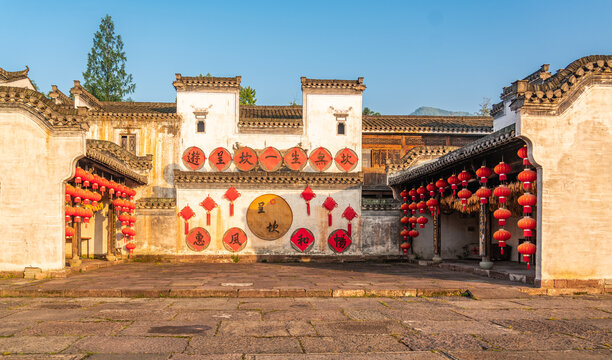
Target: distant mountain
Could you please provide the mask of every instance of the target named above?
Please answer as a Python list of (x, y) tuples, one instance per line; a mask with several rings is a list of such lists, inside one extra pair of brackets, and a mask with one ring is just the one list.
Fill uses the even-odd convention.
[(432, 107), (419, 107), (412, 113), (409, 115), (421, 115), (444, 116), (472, 116), (474, 115), (468, 112), (450, 111), (446, 110)]

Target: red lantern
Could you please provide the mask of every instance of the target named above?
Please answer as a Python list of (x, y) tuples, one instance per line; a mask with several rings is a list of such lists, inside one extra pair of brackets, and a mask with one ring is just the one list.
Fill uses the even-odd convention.
[(230, 201), (230, 216), (234, 216), (234, 203), (233, 203), (237, 198), (241, 196), (241, 194), (232, 186), (224, 193), (224, 198)]
[(408, 251), (410, 247), (410, 244), (407, 242), (403, 242), (400, 246), (400, 247), (402, 250), (405, 256), (406, 254), (407, 256)]
[(425, 225), (428, 221), (427, 217), (421, 216), (417, 219), (417, 222), (420, 226), (420, 228), (425, 228)]
[(419, 208), (420, 213), (425, 213), (425, 209), (427, 208), (427, 205), (425, 201), (420, 201), (417, 205), (418, 210)]
[(532, 194), (528, 193), (525, 193), (518, 198), (518, 201), (519, 205), (523, 206), (523, 213), (526, 214), (530, 214), (532, 211), (532, 207), (536, 204), (537, 200), (536, 196)]
[(455, 196), (457, 188), (458, 183), (459, 185), (459, 180), (457, 176), (454, 174), (447, 179), (448, 184), (450, 184), (452, 191), (453, 197)]
[(517, 226), (522, 229), (523, 229), (524, 237), (529, 237), (533, 236), (533, 229), (535, 229), (537, 224), (535, 219), (534, 219), (530, 217), (526, 216), (521, 219), (518, 222)]
[(407, 212), (409, 209), (409, 204), (405, 203), (403, 203), (400, 207), (401, 210), (404, 211), (404, 214), (407, 214)]
[(521, 172), (518, 175), (517, 179), (521, 182), (523, 183), (523, 189), (528, 190), (532, 189), (532, 185), (533, 181), (535, 181), (537, 177), (537, 173), (535, 171), (528, 169), (526, 169)]
[(411, 210), (411, 214), (415, 214), (416, 212), (416, 208), (417, 210), (418, 206), (416, 202), (413, 202), (409, 204), (409, 209)]
[(76, 207), (72, 209), (74, 210), (73, 214), (74, 218), (74, 222), (79, 223), (81, 222), (82, 218), (82, 208)]
[(530, 161), (528, 159), (528, 154), (527, 145), (524, 145), (523, 147), (518, 150), (517, 154), (519, 157), (519, 158), (523, 159), (523, 165), (527, 166), (531, 165)]
[(307, 209), (307, 215), (310, 216), (310, 202), (313, 198), (317, 197), (316, 196), (312, 189), (307, 185), (306, 187), (301, 194), (301, 197), (306, 201)]
[(439, 192), (442, 197), (447, 186), (449, 185), (448, 184), (444, 179), (440, 178), (435, 184), (435, 185), (438, 189)]
[(97, 175), (93, 175), (92, 181), (91, 182), (92, 188), (93, 190), (97, 190), (101, 181), (101, 177)]
[(527, 269), (530, 269), (530, 259), (531, 255), (535, 254), (537, 249), (535, 245), (529, 241), (524, 242), (518, 246), (517, 251), (521, 254), (523, 255), (523, 259), (527, 264)]
[(433, 182), (427, 185), (426, 188), (429, 192), (430, 196), (431, 197), (435, 196), (436, 187)]
[(476, 175), (479, 179), (480, 177), (480, 181), (482, 184), (486, 184), (488, 179), (492, 174), (492, 170), (489, 168), (484, 166), (484, 165), (482, 166), (476, 170)]
[(187, 204), (179, 213), (179, 215), (184, 219), (185, 223), (184, 227), (185, 233), (186, 236), (189, 232), (189, 222), (188, 224), (189, 219), (190, 219), (195, 216), (195, 214), (193, 210)]
[(357, 218), (357, 214), (353, 208), (349, 205), (344, 211), (342, 215), (342, 217), (346, 218), (348, 221), (348, 223), (347, 232), (350, 237), (352, 233), (352, 227), (351, 222), (356, 216)]
[(133, 250), (137, 247), (136, 246), (135, 244), (130, 242), (131, 243), (126, 244), (126, 249), (128, 249), (129, 253), (128, 257), (133, 254)]
[(499, 225), (502, 226), (506, 224), (506, 219), (510, 218), (511, 217), (511, 213), (508, 209), (504, 208), (498, 208), (493, 214), (493, 215), (497, 220), (498, 218)]
[(113, 181), (109, 181), (108, 187), (109, 193), (109, 194), (111, 197), (112, 198), (116, 191), (116, 188), (120, 185)]
[(75, 170), (74, 181), (77, 185), (78, 184), (82, 183), (82, 179), (84, 171), (82, 168), (78, 167)]
[(84, 191), (84, 190), (78, 188), (74, 188), (72, 196), (74, 197), (73, 201), (77, 204), (81, 203), (83, 197)]
[(471, 173), (465, 170), (463, 170), (458, 176), (458, 181), (459, 179), (464, 187), (468, 186), (468, 181), (471, 180), (472, 177)]
[(85, 208), (83, 208), (82, 217), (83, 215), (83, 222), (86, 224), (88, 224), (91, 217), (93, 217), (93, 211), (89, 209)]
[(65, 222), (69, 222), (71, 221), (71, 217), (75, 215), (75, 208), (74, 208), (70, 206), (65, 206)]
[(494, 196), (498, 197), (500, 199), (498, 200), (500, 204), (504, 204), (506, 202), (507, 198), (511, 193), (511, 189), (504, 185), (499, 185), (494, 191)]
[(206, 211), (206, 225), (210, 227), (211, 221), (211, 217), (210, 213), (214, 208), (218, 206), (216, 202), (208, 195), (200, 204)]
[(328, 226), (332, 226), (332, 210), (339, 205), (337, 203), (331, 196), (328, 196), (322, 205), (328, 212)]
[(432, 218), (433, 217), (437, 207), (439, 203), (438, 202), (435, 198), (430, 198), (426, 203), (426, 204), (429, 208), (431, 213)]
[(416, 191), (420, 196), (421, 199), (424, 199), (427, 192), (427, 190), (424, 186), (420, 186)]
[(457, 195), (461, 200), (461, 202), (463, 206), (463, 211), (465, 211), (467, 204), (468, 199), (472, 196), (472, 192), (466, 188), (463, 188), (463, 189), (459, 191)]
[(409, 222), (409, 218), (406, 216), (405, 216), (401, 218), (400, 221), (403, 224), (408, 224)]
[(130, 218), (130, 216), (126, 213), (121, 213), (118, 218), (121, 223), (122, 226), (128, 226)]
[(74, 228), (66, 226), (65, 229), (65, 237), (68, 238), (73, 237), (75, 232)]
[(107, 189), (110, 185), (110, 182), (107, 180), (103, 178), (101, 178), (99, 185), (99, 187), (100, 191), (103, 195)]
[(413, 229), (409, 231), (409, 236), (413, 238), (414, 238), (418, 237), (419, 233), (417, 230), (415, 230)]
[(405, 189), (401, 191), (400, 195), (405, 203), (407, 200), (408, 193)]
[(405, 241), (409, 235), (409, 232), (407, 228), (405, 226), (404, 228), (400, 233), (400, 234), (403, 238)]
[(480, 187), (476, 192), (476, 197), (477, 195), (480, 199), (480, 203), (483, 204), (487, 204), (488, 200), (488, 198), (492, 195), (492, 191), (488, 188), (484, 187)]
[(506, 241), (510, 239), (512, 234), (508, 231), (504, 229), (500, 229), (493, 234), (493, 238), (498, 241), (498, 245), (500, 249), (501, 254), (503, 254), (503, 249), (506, 245)]
[(415, 216), (411, 216), (408, 220), (408, 221), (411, 225), (411, 227), (415, 227), (418, 220)]
[(511, 165), (507, 164), (502, 161), (497, 165), (495, 166), (494, 171), (495, 173), (499, 175), (499, 181), (503, 181), (507, 180), (507, 175), (511, 170)]
[(65, 200), (66, 202), (70, 202), (71, 200), (71, 196), (73, 196), (75, 189), (74, 187), (69, 184), (66, 184), (65, 187)]
[(90, 183), (93, 179), (93, 175), (90, 173), (86, 171), (83, 171), (82, 176), (83, 186), (86, 187), (86, 188), (90, 186)]

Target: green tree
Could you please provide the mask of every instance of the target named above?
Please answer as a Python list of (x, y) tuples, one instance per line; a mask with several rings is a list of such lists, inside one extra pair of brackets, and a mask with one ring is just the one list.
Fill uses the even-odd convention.
[(239, 101), (241, 105), (255, 105), (257, 100), (255, 96), (256, 96), (256, 90), (250, 87), (251, 86), (243, 87), (241, 85), (239, 96)]
[(371, 110), (367, 107), (365, 107), (362, 114), (365, 115), (382, 115), (378, 112), (374, 112), (376, 111)]
[(479, 104), (480, 108), (476, 114), (476, 115), (481, 116), (490, 116), (491, 108), (491, 99), (485, 97), (484, 99), (483, 97), (483, 101), (480, 105)]
[(88, 56), (87, 70), (83, 74), (85, 82), (83, 87), (101, 101), (120, 101), (124, 99), (126, 95), (134, 92), (135, 88), (132, 75), (126, 73), (125, 64), (127, 59), (125, 54), (123, 42), (120, 35), (115, 35), (114, 28), (114, 24), (108, 13), (101, 21), (99, 29), (94, 35), (92, 48)]

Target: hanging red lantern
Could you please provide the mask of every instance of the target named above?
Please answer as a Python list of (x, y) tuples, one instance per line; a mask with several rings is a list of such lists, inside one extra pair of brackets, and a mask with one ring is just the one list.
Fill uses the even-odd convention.
[(443, 197), (446, 187), (448, 187), (448, 184), (444, 179), (440, 178), (435, 184), (436, 188), (437, 187), (441, 197), (442, 195)]
[[(412, 201), (415, 201), (418, 194), (417, 190), (413, 188), (408, 192), (408, 194), (411, 198)], [(404, 201), (406, 201), (405, 199)]]
[(511, 217), (511, 213), (508, 209), (504, 208), (498, 208), (493, 214), (493, 216), (497, 219), (500, 226), (502, 226), (506, 224), (506, 220)]
[(523, 159), (523, 165), (527, 166), (531, 165), (530, 161), (528, 159), (528, 152), (527, 145), (524, 145), (523, 147), (518, 150), (517, 154), (519, 157), (519, 158)]
[(415, 202), (413, 202), (409, 204), (409, 209), (411, 210), (411, 214), (415, 214), (418, 207), (417, 203)]
[(99, 185), (99, 186), (100, 191), (103, 195), (105, 192), (108, 188), (110, 183), (107, 179), (101, 178)]
[(463, 187), (464, 185), (464, 187), (468, 186), (469, 179), (470, 181), (472, 177), (471, 173), (466, 170), (463, 170), (458, 176), (458, 180), (461, 181)]
[(400, 207), (400, 208), (402, 211), (404, 215), (408, 214), (409, 206), (409, 204), (405, 203), (403, 203)]
[(400, 233), (400, 234), (405, 241), (409, 235), (409, 231), (405, 226), (404, 228)]
[(76, 223), (80, 223), (82, 219), (82, 208), (76, 207), (74, 208), (73, 209), (74, 222)]
[(424, 199), (427, 192), (427, 189), (423, 186), (421, 186), (416, 190), (420, 197), (420, 199)]
[(510, 188), (504, 185), (499, 185), (494, 191), (494, 196), (495, 196), (499, 198), (499, 200), (498, 200), (500, 204), (504, 204), (506, 201), (508, 196), (510, 196), (511, 192), (512, 192)]
[(410, 248), (410, 244), (407, 242), (403, 242), (400, 246), (400, 247), (402, 250), (405, 256), (406, 254), (407, 256), (408, 251)]
[(97, 175), (93, 175), (92, 182), (91, 180), (91, 185), (93, 190), (97, 190), (99, 187), (101, 181), (101, 177)]
[(417, 222), (420, 226), (420, 228), (425, 228), (425, 224), (427, 224), (428, 220), (425, 216), (419, 216), (421, 217), (417, 218)]
[(313, 198), (317, 197), (316, 196), (312, 189), (307, 185), (305, 189), (302, 191), (301, 196), (306, 202), (307, 215), (310, 216), (310, 202)]
[(74, 180), (75, 184), (81, 184), (84, 170), (82, 168), (78, 167), (76, 167), (75, 171)]
[(91, 185), (90, 184), (93, 179), (93, 175), (90, 173), (86, 171), (83, 171), (82, 176), (83, 185), (86, 189), (87, 188)]
[(342, 217), (346, 218), (348, 221), (347, 232), (350, 237), (352, 233), (352, 225), (351, 223), (354, 218), (358, 216), (358, 215), (353, 208), (349, 205), (344, 211), (342, 215)]
[(480, 199), (480, 203), (483, 204), (487, 204), (488, 200), (488, 198), (492, 195), (492, 191), (490, 189), (483, 186), (476, 191), (476, 197), (477, 195)]
[(116, 191), (116, 188), (118, 185), (120, 185), (113, 181), (109, 181), (108, 186), (108, 190), (109, 194), (111, 197), (112, 198)]
[(131, 254), (133, 257), (133, 252), (136, 247), (136, 245), (134, 243), (130, 242), (131, 243), (126, 244), (126, 250), (127, 248), (129, 252), (128, 256), (129, 258)]
[(525, 169), (519, 173), (517, 179), (521, 182), (523, 183), (523, 188), (526, 190), (531, 190), (533, 181), (535, 181), (537, 177), (537, 173), (534, 171), (529, 169)]
[(495, 173), (499, 175), (499, 181), (503, 181), (507, 180), (507, 175), (511, 170), (511, 166), (508, 164), (502, 161), (497, 165), (495, 166), (494, 171)]
[(472, 192), (466, 188), (463, 188), (463, 189), (459, 191), (457, 195), (461, 200), (461, 202), (463, 206), (463, 211), (465, 211), (467, 204), (468, 199), (472, 196)]
[(112, 201), (112, 203), (114, 207), (117, 212), (117, 213), (121, 213), (123, 209), (123, 203), (121, 199), (116, 199)]
[(406, 216), (405, 216), (401, 218), (400, 221), (403, 224), (408, 224), (409, 222), (409, 218)]
[(504, 229), (499, 229), (493, 234), (493, 238), (498, 241), (498, 245), (500, 248), (500, 253), (503, 254), (503, 250), (506, 245), (506, 241), (510, 239), (512, 234), (508, 231)]
[(102, 199), (102, 195), (98, 193), (93, 193), (92, 198), (92, 206), (96, 207), (98, 206), (98, 202)]
[(84, 190), (78, 188), (74, 188), (72, 196), (73, 196), (73, 199), (74, 203), (78, 204), (81, 203), (84, 192)]
[(71, 221), (71, 217), (75, 215), (75, 210), (73, 207), (69, 206), (65, 206), (65, 222), (69, 222)]
[(337, 202), (330, 196), (328, 196), (322, 205), (328, 212), (328, 226), (332, 226), (332, 210), (338, 206)]
[(432, 218), (433, 217), (437, 207), (439, 203), (438, 202), (435, 198), (430, 198), (426, 203), (427, 206), (429, 207)]
[(413, 238), (414, 238), (418, 237), (419, 233), (417, 230), (413, 229), (409, 231), (409, 236)]
[(67, 202), (71, 202), (72, 199), (70, 198), (73, 196), (75, 188), (69, 184), (65, 184), (65, 201)]
[(206, 225), (210, 227), (211, 221), (211, 216), (210, 212), (216, 207), (218, 206), (216, 202), (208, 195), (200, 204), (206, 211)]
[(130, 218), (130, 217), (127, 213), (123, 213), (118, 216), (119, 221), (121, 221), (121, 225), (124, 226), (128, 226)]
[(189, 231), (189, 222), (188, 224), (189, 219), (190, 219), (195, 216), (195, 214), (193, 210), (188, 206), (190, 205), (186, 205), (179, 213), (179, 215), (183, 218), (185, 223), (184, 226), (185, 235), (188, 235)]
[(74, 228), (67, 226), (65, 228), (65, 237), (68, 238), (73, 237), (75, 232)]
[(458, 177), (454, 174), (447, 179), (447, 183), (450, 184), (452, 190), (453, 198), (456, 194), (456, 191), (458, 187), (459, 181)]
[(527, 268), (529, 271), (530, 267), (530, 260), (531, 256), (535, 254), (537, 249), (536, 245), (535, 245), (529, 241), (525, 241), (518, 246), (517, 251), (521, 254), (523, 255), (523, 261), (527, 263)]
[(411, 216), (408, 220), (408, 222), (411, 224), (411, 228), (417, 227), (416, 226), (418, 220), (417, 217), (413, 216)]
[(402, 197), (403, 201), (403, 202), (407, 202), (407, 199), (408, 193), (405, 189), (401, 191), (400, 196)]
[(419, 209), (420, 213), (425, 213), (425, 209), (427, 208), (427, 205), (425, 201), (419, 201), (421, 202), (417, 203), (417, 208)]
[(431, 197), (435, 196), (436, 187), (433, 182), (430, 182), (426, 187), (426, 188), (429, 192), (430, 196)]
[(233, 186), (229, 186), (231, 187), (225, 192), (224, 197), (226, 199), (231, 202), (230, 203), (230, 216), (234, 216), (234, 203), (233, 203), (237, 198), (241, 196), (241, 195)]
[(483, 165), (478, 169), (476, 171), (476, 176), (481, 180), (479, 181), (483, 184), (486, 184), (488, 179), (492, 174), (493, 173), (491, 169)]
[(532, 208), (535, 204), (536, 206), (537, 199), (535, 195), (529, 193), (525, 193), (519, 197), (518, 200), (519, 205), (523, 206), (523, 213), (525, 214), (529, 214), (532, 212)]
[(136, 233), (134, 229), (127, 227), (122, 229), (122, 232), (126, 241), (129, 239), (130, 240), (132, 240)]
[(517, 226), (523, 230), (524, 237), (529, 237), (533, 236), (533, 229), (535, 229), (537, 224), (535, 219), (528, 216), (526, 216), (521, 219), (518, 222)]

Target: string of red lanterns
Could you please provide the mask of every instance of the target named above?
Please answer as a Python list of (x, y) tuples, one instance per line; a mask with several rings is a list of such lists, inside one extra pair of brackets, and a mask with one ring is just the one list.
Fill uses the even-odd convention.
[(530, 169), (529, 166), (531, 165), (528, 159), (527, 149), (527, 145), (525, 145), (520, 149), (518, 150), (517, 155), (522, 158), (525, 169), (518, 174), (517, 178), (523, 185), (525, 192), (518, 200), (519, 205), (523, 206), (523, 217), (518, 222), (517, 226), (523, 230), (523, 236), (527, 239), (518, 246), (517, 250), (523, 257), (523, 261), (527, 262), (527, 269), (529, 269), (531, 257), (537, 250), (536, 245), (531, 242), (531, 238), (535, 235), (533, 233), (537, 225), (536, 220), (531, 216), (533, 208), (536, 204), (537, 200), (536, 196), (532, 195), (530, 191), (533, 187), (533, 182), (537, 179), (537, 175), (535, 171)]
[[(402, 224), (403, 228), (400, 234), (403, 241), (400, 246), (404, 256), (407, 256), (410, 248), (410, 243), (408, 242), (409, 232), (407, 225), (409, 222), (408, 214), (408, 210), (415, 211), (416, 209), (416, 202), (415, 205), (414, 210), (409, 207), (411, 206), (407, 203), (409, 195), (412, 196), (405, 188), (400, 194), (403, 202), (400, 208), (402, 211), (403, 216), (401, 217), (400, 221)], [(413, 188), (410, 192), (414, 192), (413, 201), (416, 197), (416, 192)]]

